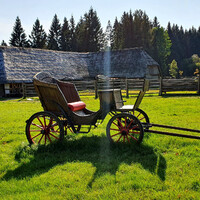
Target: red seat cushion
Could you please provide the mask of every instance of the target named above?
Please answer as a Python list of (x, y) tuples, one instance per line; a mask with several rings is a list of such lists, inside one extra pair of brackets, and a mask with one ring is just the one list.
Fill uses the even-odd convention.
[(68, 103), (68, 107), (73, 111), (76, 111), (84, 109), (86, 106), (86, 104), (85, 103), (81, 101), (77, 101), (77, 102)]

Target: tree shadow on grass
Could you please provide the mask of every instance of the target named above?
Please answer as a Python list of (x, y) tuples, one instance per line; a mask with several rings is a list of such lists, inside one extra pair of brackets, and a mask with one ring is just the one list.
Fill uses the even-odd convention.
[[(166, 162), (162, 155), (154, 151), (152, 147), (144, 145), (134, 145), (124, 144), (110, 145), (106, 137), (102, 136), (103, 137), (98, 136), (86, 137), (85, 136), (79, 139), (65, 140), (64, 142), (52, 144), (48, 146), (39, 146), (34, 148), (27, 146), (20, 149), (16, 154), (15, 159), (22, 163), (19, 167), (13, 170), (9, 170), (4, 176), (3, 179), (8, 180), (12, 178), (21, 179), (34, 176), (39, 175), (46, 172), (56, 165), (61, 164), (68, 162), (90, 162), (96, 169), (96, 171), (91, 182), (87, 185), (91, 187), (94, 180), (99, 177), (108, 172), (115, 175), (121, 163), (124, 163), (129, 165), (135, 163), (140, 163), (145, 170), (147, 170), (153, 174), (157, 174), (159, 178), (163, 181), (165, 180)], [(25, 163), (24, 160), (26, 157), (30, 158), (29, 162)]]

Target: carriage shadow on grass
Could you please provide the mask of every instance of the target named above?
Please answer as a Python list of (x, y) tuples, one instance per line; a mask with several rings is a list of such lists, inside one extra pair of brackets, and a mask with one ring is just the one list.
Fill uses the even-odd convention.
[[(49, 170), (57, 165), (73, 162), (89, 162), (97, 169), (93, 175), (92, 180), (88, 184), (89, 187), (91, 187), (96, 178), (101, 176), (106, 173), (114, 174), (115, 175), (120, 165), (120, 164), (124, 163), (130, 165), (135, 163), (139, 163), (146, 170), (153, 174), (157, 174), (158, 177), (163, 181), (165, 180), (166, 162), (163, 156), (159, 153), (154, 151), (152, 147), (141, 144), (142, 145), (124, 144), (110, 145), (106, 137), (104, 136), (93, 136), (89, 137), (84, 136), (79, 139), (69, 138), (61, 143), (55, 143), (48, 146), (38, 146), (34, 148), (28, 146), (22, 147), (19, 150), (16, 154), (15, 159), (21, 163), (22, 163), (19, 167), (13, 170), (9, 170), (3, 177), (4, 180), (8, 180), (12, 178), (19, 179), (23, 179), (27, 177), (31, 177), (39, 175), (49, 171)], [(30, 158), (27, 163), (23, 161), (26, 157)]]

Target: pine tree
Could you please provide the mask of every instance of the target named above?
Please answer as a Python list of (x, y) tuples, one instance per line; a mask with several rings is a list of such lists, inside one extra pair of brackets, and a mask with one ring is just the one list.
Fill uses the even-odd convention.
[(141, 10), (136, 10), (133, 15), (134, 17), (134, 32), (135, 36), (134, 38), (135, 42), (135, 46), (139, 47), (143, 47), (145, 50), (149, 51), (150, 47), (151, 39), (151, 33), (152, 25), (149, 19), (149, 18), (146, 13)]
[(89, 12), (87, 14), (86, 13), (84, 17), (86, 25), (86, 36), (88, 39), (88, 44), (87, 51), (91, 52), (95, 52), (100, 51), (103, 45), (103, 32), (101, 26), (100, 21), (97, 15), (96, 11), (93, 10), (93, 8), (90, 8)]
[(123, 39), (122, 35), (123, 35), (122, 29), (122, 25), (121, 24), (116, 17), (113, 27), (113, 40), (111, 44), (111, 49), (115, 50), (120, 49), (122, 49), (123, 45)]
[(80, 51), (95, 52), (100, 51), (103, 47), (104, 41), (103, 36), (104, 36), (99, 19), (96, 12), (91, 8), (87, 14), (86, 12), (84, 16), (77, 25), (76, 29), (77, 43), (77, 49)]
[(69, 31), (70, 29), (70, 38), (69, 45), (70, 51), (77, 51), (77, 46), (76, 35), (75, 31), (76, 31), (75, 25), (76, 27), (74, 18), (75, 17), (71, 16), (70, 21), (70, 26)]
[(48, 42), (46, 43), (48, 43), (47, 48), (48, 46), (48, 49), (56, 50), (60, 50), (60, 46), (59, 43), (60, 45), (61, 31), (61, 25), (58, 18), (56, 14), (55, 14), (54, 18), (53, 18), (51, 26), (49, 31), (48, 40), (47, 38)]
[(83, 19), (82, 16), (81, 17), (76, 27), (75, 33), (76, 37), (76, 41), (77, 49), (78, 52), (85, 52), (87, 48), (86, 32), (86, 24)]
[(7, 46), (6, 42), (3, 40), (2, 39), (1, 46)]
[(163, 74), (166, 75), (168, 74), (168, 70), (167, 59), (169, 55), (170, 57), (171, 50), (170, 52), (171, 45), (171, 41), (167, 32), (168, 31), (165, 31), (163, 27), (159, 28), (160, 27), (156, 27), (152, 29), (152, 34), (151, 49), (150, 53), (153, 58), (160, 64)]
[(160, 23), (158, 21), (157, 17), (155, 15), (153, 22), (153, 27), (161, 28), (160, 27)]
[(60, 49), (63, 51), (70, 51), (70, 31), (68, 22), (66, 18), (64, 18), (64, 20), (61, 30), (61, 34), (60, 45)]
[(9, 43), (11, 46), (22, 47), (28, 47), (29, 45), (27, 41), (25, 32), (21, 24), (21, 21), (18, 16), (17, 16), (15, 24), (13, 28), (13, 33), (12, 31), (11, 37), (9, 41)]
[(46, 48), (47, 36), (44, 30), (42, 25), (40, 25), (40, 23), (39, 19), (36, 19), (35, 23), (34, 23), (32, 31), (30, 37), (29, 35), (31, 47), (36, 48), (42, 48), (40, 49)]
[(122, 35), (122, 48), (128, 48), (135, 47), (135, 41), (134, 36), (135, 36), (134, 32), (134, 28), (133, 17), (131, 10), (130, 13), (128, 13), (124, 12), (121, 19)]

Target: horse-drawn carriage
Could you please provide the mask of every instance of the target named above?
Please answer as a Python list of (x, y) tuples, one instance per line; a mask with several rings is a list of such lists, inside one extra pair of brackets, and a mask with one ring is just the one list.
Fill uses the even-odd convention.
[(111, 143), (119, 142), (128, 143), (141, 143), (145, 132), (151, 132), (161, 134), (165, 134), (200, 139), (200, 136), (192, 136), (176, 134), (150, 130), (150, 127), (154, 126), (177, 129), (187, 131), (191, 131), (200, 133), (200, 131), (175, 127), (166, 126), (155, 124), (150, 124), (148, 115), (143, 110), (139, 109), (139, 106), (149, 85), (149, 80), (144, 80), (143, 90), (139, 92), (134, 105), (124, 105), (124, 103), (120, 89), (108, 89), (99, 91), (100, 107), (98, 111), (94, 112), (88, 109), (85, 103), (81, 101), (80, 97), (74, 84), (67, 82), (63, 82), (51, 77), (48, 73), (40, 72), (34, 76), (34, 85), (42, 105), (44, 111), (33, 114), (27, 121), (26, 128), (26, 135), (30, 144), (36, 143), (37, 144), (49, 144), (56, 140), (61, 142), (69, 131), (75, 133), (88, 133), (92, 127), (97, 127), (105, 118), (108, 114), (112, 116), (107, 125), (106, 132), (108, 138)]

